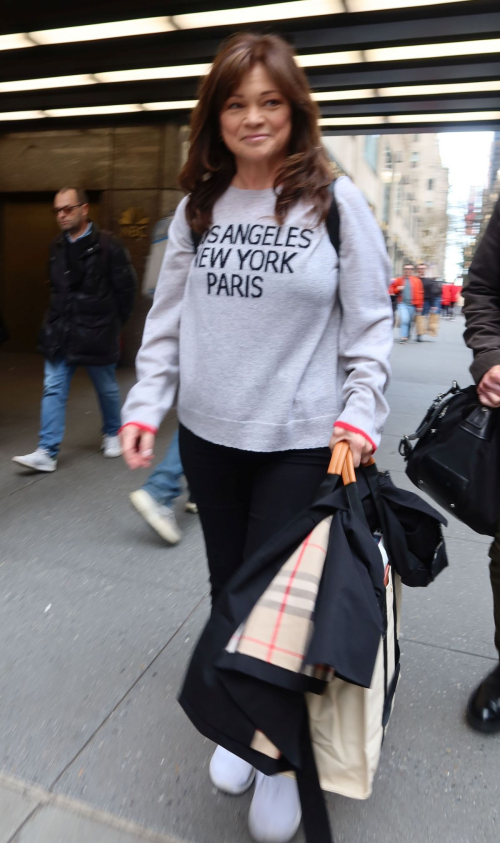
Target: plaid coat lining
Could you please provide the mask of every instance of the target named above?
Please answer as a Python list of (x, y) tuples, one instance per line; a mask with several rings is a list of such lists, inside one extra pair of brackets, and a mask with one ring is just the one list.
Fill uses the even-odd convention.
[[(304, 666), (304, 659), (313, 631), (313, 615), (324, 566), (332, 518), (329, 516), (319, 523), (288, 559), (256, 604), (247, 619), (232, 636), (226, 648), (227, 652), (243, 654), (290, 671), (316, 675), (316, 666)], [(257, 730), (250, 747), (277, 759), (281, 753), (263, 733)], [(333, 676), (333, 670), (318, 666), (317, 674), (323, 679)]]

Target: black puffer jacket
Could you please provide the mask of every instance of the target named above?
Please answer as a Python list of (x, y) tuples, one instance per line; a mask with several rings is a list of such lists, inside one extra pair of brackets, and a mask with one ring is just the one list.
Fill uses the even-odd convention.
[(500, 365), (500, 200), (498, 200), (486, 230), (477, 249), (469, 269), (468, 283), (463, 292), (464, 302), (463, 312), (466, 320), (465, 343), (473, 350), (474, 358), (470, 370), (475, 382), (479, 383), (484, 375), (494, 366)]
[(100, 232), (94, 224), (92, 231), (85, 239), (85, 246), (79, 260), (83, 264), (79, 279), (75, 279), (69, 268), (65, 236), (61, 234), (50, 246), (50, 275), (51, 295), (49, 307), (39, 335), (39, 350), (50, 361), (62, 354), (69, 364), (80, 365), (105, 365), (116, 363), (120, 357), (119, 336), (122, 326), (129, 317), (133, 308), (137, 279), (128, 252), (119, 239), (107, 232)]

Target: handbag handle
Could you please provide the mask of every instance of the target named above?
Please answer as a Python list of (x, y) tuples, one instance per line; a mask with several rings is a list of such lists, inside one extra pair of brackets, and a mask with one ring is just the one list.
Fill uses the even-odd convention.
[[(353, 461), (352, 453), (349, 444), (346, 440), (342, 440), (335, 445), (332, 454), (328, 470), (328, 474), (341, 476), (345, 486), (356, 482), (356, 476)], [(373, 456), (367, 464), (370, 465), (376, 465)]]

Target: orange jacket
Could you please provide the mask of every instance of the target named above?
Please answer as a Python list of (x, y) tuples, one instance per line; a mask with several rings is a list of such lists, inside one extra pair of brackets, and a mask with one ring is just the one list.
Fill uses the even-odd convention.
[(447, 306), (454, 302), (455, 300), (453, 296), (454, 290), (454, 285), (446, 283), (442, 285), (442, 305)]
[[(422, 309), (424, 304), (424, 291), (422, 282), (420, 278), (415, 276), (410, 276), (409, 278), (412, 289), (412, 304), (418, 309)], [(401, 277), (394, 280), (389, 287), (389, 295), (397, 295), (398, 302), (402, 302), (402, 293), (405, 283), (404, 277)]]

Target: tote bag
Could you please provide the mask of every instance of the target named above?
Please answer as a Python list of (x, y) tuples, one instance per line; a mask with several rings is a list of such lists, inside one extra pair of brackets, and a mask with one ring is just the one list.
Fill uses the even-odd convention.
[(356, 799), (366, 799), (371, 795), (374, 777), (377, 770), (383, 741), (392, 710), (400, 672), (399, 649), (399, 625), (402, 587), (400, 578), (389, 566), (386, 552), (380, 539), (379, 545), (386, 567), (385, 605), (387, 621), (387, 628), (378, 651), (371, 687), (366, 689), (334, 677), (322, 695), (309, 693), (307, 697), (312, 743), (322, 789)]
[(427, 330), (427, 319), (421, 314), (417, 314), (415, 318), (416, 326), (416, 332), (419, 337), (425, 334)]
[(428, 319), (428, 323), (427, 332), (430, 336), (434, 337), (438, 337), (439, 321), (439, 313), (434, 313), (430, 312)]

